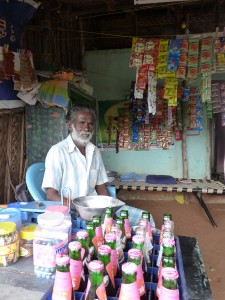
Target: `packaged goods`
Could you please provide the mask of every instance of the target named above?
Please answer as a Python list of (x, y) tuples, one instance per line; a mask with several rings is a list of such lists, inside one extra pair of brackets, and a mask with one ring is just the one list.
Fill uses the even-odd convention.
[(16, 224), (13, 222), (4, 222), (0, 223), (0, 267), (5, 267), (10, 265), (16, 262), (19, 258), (19, 238), (18, 234), (16, 230)]

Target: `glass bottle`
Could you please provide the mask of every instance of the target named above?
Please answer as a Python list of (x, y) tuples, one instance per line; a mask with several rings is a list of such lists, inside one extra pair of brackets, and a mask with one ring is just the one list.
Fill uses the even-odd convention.
[(122, 217), (117, 217), (116, 220), (116, 224), (118, 224), (120, 228), (121, 232), (121, 238), (120, 236), (121, 241), (121, 245), (123, 250), (125, 249), (126, 245), (126, 238), (124, 225), (124, 221)]
[(144, 274), (144, 278), (146, 282), (150, 282), (150, 277), (147, 271), (147, 265), (145, 257), (146, 256), (144, 244), (144, 237), (141, 235), (134, 235), (132, 238), (132, 248), (141, 250), (142, 252), (143, 257), (142, 262), (142, 267)]
[(82, 247), (84, 250), (81, 250), (81, 255), (83, 262), (84, 273), (87, 274), (88, 274), (88, 263), (90, 262), (89, 245), (89, 239), (88, 232), (85, 230), (80, 230), (82, 231), (78, 231), (76, 237), (77, 235), (77, 241), (79, 241), (81, 243)]
[(136, 279), (137, 271), (137, 267), (135, 263), (131, 262), (127, 262), (122, 265), (122, 281), (119, 296), (119, 300), (127, 299), (138, 300), (140, 299), (140, 296)]
[(94, 300), (98, 299), (101, 300), (105, 300), (107, 299), (106, 292), (103, 280), (104, 265), (103, 262), (97, 260), (93, 260), (88, 264), (89, 272), (89, 278), (86, 292), (85, 296), (85, 300)]
[(115, 223), (115, 224), (112, 225), (111, 229), (111, 233), (115, 234), (116, 236), (116, 248), (118, 261), (118, 265), (117, 272), (115, 277), (120, 278), (122, 277), (121, 265), (124, 263), (124, 254), (121, 241), (121, 231), (119, 225)]
[(140, 299), (142, 300), (146, 300), (147, 298), (143, 273), (142, 268), (142, 254), (141, 250), (135, 249), (130, 249), (128, 252), (128, 262), (132, 262), (136, 264), (137, 266), (137, 276), (136, 278), (140, 295)]
[(142, 219), (146, 219), (147, 221), (147, 231), (149, 235), (151, 242), (152, 244), (153, 242), (153, 238), (152, 229), (150, 221), (150, 217), (151, 217), (149, 212), (142, 212)]
[(93, 260), (97, 259), (97, 257), (95, 253), (95, 248), (93, 243), (93, 239), (95, 235), (95, 230), (94, 223), (92, 221), (88, 221), (86, 225), (86, 229), (88, 233), (89, 237), (89, 249), (90, 259)]
[(139, 221), (139, 225), (143, 227), (145, 232), (144, 238), (145, 236), (145, 243), (146, 253), (148, 258), (147, 259), (147, 263), (150, 263), (150, 255), (152, 251), (153, 247), (152, 243), (153, 241), (152, 233), (151, 235), (149, 235), (148, 228), (148, 220), (143, 218), (142, 217)]
[(95, 228), (95, 235), (93, 239), (93, 241), (92, 239), (95, 249), (95, 253), (97, 257), (98, 253), (97, 255), (98, 251), (98, 247), (104, 244), (104, 239), (102, 229), (101, 220), (101, 216), (97, 215), (96, 215), (94, 216), (93, 217), (93, 221)]
[(115, 285), (113, 270), (112, 265), (110, 260), (111, 248), (107, 245), (103, 245), (98, 248), (98, 259), (104, 263), (104, 276), (103, 280), (105, 285), (106, 291), (107, 296), (111, 296), (112, 297), (116, 296), (116, 292)]
[(176, 268), (176, 264), (175, 257), (173, 256), (169, 257), (171, 256), (162, 256), (161, 264), (160, 265), (158, 271), (158, 280), (156, 294), (159, 298), (161, 290), (162, 282), (162, 270), (166, 267)]
[(129, 214), (128, 210), (121, 210), (120, 215), (124, 220), (124, 226), (126, 238), (127, 242), (131, 242), (131, 230), (129, 220)]
[(53, 287), (52, 300), (71, 300), (72, 298), (72, 282), (70, 272), (70, 259), (68, 255), (56, 255), (56, 271), (54, 283)]
[(112, 219), (113, 213), (113, 211), (111, 207), (106, 207), (105, 211), (105, 215), (103, 227), (103, 232), (107, 234), (108, 233), (110, 232), (110, 229), (113, 223), (113, 217)]
[(113, 271), (114, 277), (116, 277), (118, 266), (118, 258), (116, 248), (116, 235), (113, 233), (107, 233), (109, 234), (105, 234), (105, 245), (108, 245), (111, 249), (111, 262), (113, 267)]
[(78, 241), (72, 241), (74, 242), (70, 242), (68, 248), (69, 248), (70, 266), (70, 271), (72, 282), (73, 289), (73, 293), (74, 295), (75, 291), (84, 292), (84, 291), (86, 288), (85, 280), (82, 262), (81, 253), (82, 246), (80, 242)]
[(166, 300), (168, 299), (179, 300), (179, 291), (177, 281), (179, 275), (176, 269), (168, 267), (164, 267), (162, 271), (162, 285), (160, 293), (159, 300)]

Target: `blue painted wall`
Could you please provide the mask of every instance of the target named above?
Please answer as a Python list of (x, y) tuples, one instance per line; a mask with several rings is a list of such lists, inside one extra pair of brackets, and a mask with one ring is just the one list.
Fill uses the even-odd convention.
[[(93, 97), (98, 101), (106, 100), (123, 100), (128, 98), (130, 89), (131, 81), (135, 79), (135, 75), (136, 69), (127, 67), (129, 66), (130, 49), (124, 49), (120, 50), (111, 50), (89, 51), (85, 53), (84, 62), (89, 83), (94, 89)], [(164, 150), (136, 151), (121, 151), (117, 153), (111, 150), (106, 150), (102, 151), (102, 156), (107, 170), (113, 170), (119, 172), (120, 174), (130, 172), (154, 174), (162, 174), (171, 175), (175, 177), (183, 177), (182, 158), (182, 147), (181, 142), (175, 142), (174, 149)], [(204, 118), (204, 129), (199, 136), (187, 136), (188, 173), (189, 178), (210, 178), (210, 146), (209, 133), (206, 118)]]

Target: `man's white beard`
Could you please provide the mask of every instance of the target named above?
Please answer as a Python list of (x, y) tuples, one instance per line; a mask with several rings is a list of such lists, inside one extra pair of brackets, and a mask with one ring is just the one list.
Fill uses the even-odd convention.
[(79, 143), (84, 145), (91, 140), (92, 136), (93, 136), (93, 132), (83, 132), (83, 131), (79, 133), (78, 133), (73, 124), (72, 125), (72, 130), (71, 135), (73, 140)]

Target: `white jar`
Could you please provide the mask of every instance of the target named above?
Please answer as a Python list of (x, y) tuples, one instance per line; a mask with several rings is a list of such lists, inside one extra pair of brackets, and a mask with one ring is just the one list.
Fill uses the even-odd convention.
[(71, 241), (72, 227), (71, 214), (70, 216), (68, 208), (67, 206), (59, 205), (50, 205), (52, 206), (47, 206), (45, 210), (47, 212), (60, 212), (64, 214), (64, 220), (66, 225), (68, 229), (68, 242), (70, 242)]
[(56, 254), (66, 254), (68, 250), (68, 228), (66, 223), (64, 219), (64, 214), (59, 212), (46, 212), (39, 215), (37, 221), (38, 221), (38, 225), (34, 232), (33, 253), (34, 271), (38, 277), (47, 278), (53, 278), (56, 270)]

